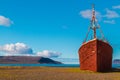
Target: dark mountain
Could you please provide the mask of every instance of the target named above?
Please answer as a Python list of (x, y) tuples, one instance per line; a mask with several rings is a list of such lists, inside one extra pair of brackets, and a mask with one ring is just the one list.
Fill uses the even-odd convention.
[(51, 59), (42, 57), (26, 56), (0, 56), (0, 64), (63, 64), (61, 62), (55, 61)]

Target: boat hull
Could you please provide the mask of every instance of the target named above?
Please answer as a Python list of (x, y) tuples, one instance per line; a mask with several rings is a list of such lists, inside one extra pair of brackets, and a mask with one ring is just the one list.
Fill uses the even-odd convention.
[(98, 72), (110, 71), (112, 68), (112, 54), (113, 50), (111, 46), (107, 43), (97, 39), (93, 39), (93, 40), (87, 42), (83, 44), (82, 45), (79, 50), (78, 53), (79, 53), (80, 67), (81, 70), (89, 70), (93, 71)]

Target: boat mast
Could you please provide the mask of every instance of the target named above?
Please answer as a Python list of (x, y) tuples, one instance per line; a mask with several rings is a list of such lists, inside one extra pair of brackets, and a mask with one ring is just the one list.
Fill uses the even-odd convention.
[(86, 42), (90, 31), (91, 29), (93, 31), (93, 35), (92, 39), (98, 38), (97, 37), (96, 29), (99, 29), (100, 31), (101, 39), (102, 40), (106, 42), (106, 41), (103, 34), (101, 29), (100, 28), (100, 26), (97, 21), (95, 13), (94, 4), (92, 6), (92, 13), (91, 11), (92, 16), (91, 14), (91, 19), (90, 26), (89, 26), (87, 34), (83, 42), (84, 44)]
[(96, 22), (95, 24), (96, 20), (95, 22), (96, 17), (95, 14), (94, 3), (92, 6), (92, 14), (91, 25), (91, 29), (92, 29), (94, 34), (93, 37), (96, 38)]

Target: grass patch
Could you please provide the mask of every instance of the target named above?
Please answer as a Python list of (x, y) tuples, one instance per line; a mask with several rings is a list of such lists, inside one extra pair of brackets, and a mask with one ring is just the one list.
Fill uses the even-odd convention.
[(116, 71), (105, 73), (100, 73), (89, 71), (80, 70), (79, 68), (70, 68), (54, 67), (21, 67), (17, 66), (13, 67), (9, 66), (4, 67), (6, 66), (1, 66), (0, 69), (0, 80), (120, 80), (120, 73), (118, 69), (116, 73)]

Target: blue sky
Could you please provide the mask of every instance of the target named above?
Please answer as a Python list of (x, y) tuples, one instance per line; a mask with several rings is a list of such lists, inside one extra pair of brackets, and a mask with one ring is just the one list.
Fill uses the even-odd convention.
[(90, 25), (90, 18), (89, 20), (90, 14), (91, 6), (94, 2), (95, 6), (96, 14), (97, 18), (105, 37), (110, 43), (113, 47), (114, 51), (113, 58), (120, 58), (120, 34), (119, 36), (120, 30), (120, 1), (118, 0), (110, 0), (106, 3), (105, 0), (18, 0), (4, 0), (0, 1), (0, 54), (3, 55), (30, 55), (28, 54), (40, 56), (41, 55), (47, 57), (69, 58), (79, 59), (78, 58), (78, 50), (82, 43), (85, 37), (88, 30), (88, 26)]

